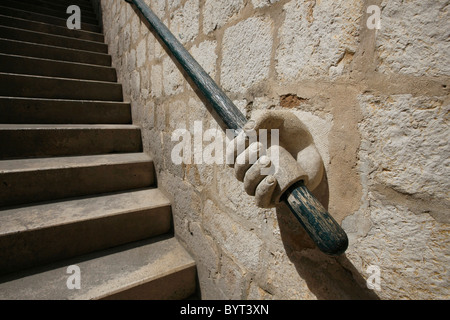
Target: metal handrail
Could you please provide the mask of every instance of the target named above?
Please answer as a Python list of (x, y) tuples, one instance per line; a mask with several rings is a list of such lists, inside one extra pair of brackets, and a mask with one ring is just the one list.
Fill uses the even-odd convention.
[[(228, 97), (169, 30), (145, 3), (143, 0), (124, 0), (129, 3), (134, 4), (154, 30), (159, 38), (166, 46), (182, 67), (189, 77), (194, 83), (219, 116), (227, 128), (232, 129), (238, 132), (242, 129), (247, 122), (246, 118)], [(282, 198), (284, 203), (288, 206), (310, 237), (321, 251), (329, 255), (339, 255), (345, 252), (348, 246), (348, 239), (346, 233), (327, 211), (319, 201), (315, 198), (301, 180), (292, 186), (284, 193)]]

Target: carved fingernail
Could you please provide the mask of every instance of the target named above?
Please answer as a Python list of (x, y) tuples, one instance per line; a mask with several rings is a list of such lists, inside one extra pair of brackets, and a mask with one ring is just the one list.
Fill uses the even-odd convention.
[(275, 179), (273, 176), (268, 176), (266, 180), (267, 184), (270, 185), (274, 184), (276, 180)]
[(262, 156), (259, 160), (260, 164), (265, 167), (269, 166), (270, 162), (271, 162), (269, 157), (265, 156)]
[(250, 148), (252, 149), (250, 150), (255, 152), (259, 150), (260, 149), (260, 145), (257, 143), (253, 144), (252, 144)]

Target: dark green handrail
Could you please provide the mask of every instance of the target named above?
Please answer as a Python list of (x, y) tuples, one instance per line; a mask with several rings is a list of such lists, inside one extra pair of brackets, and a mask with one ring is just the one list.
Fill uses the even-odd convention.
[[(155, 31), (159, 39), (163, 42), (210, 104), (228, 128), (239, 132), (247, 122), (246, 118), (209, 75), (205, 71), (153, 12), (142, 0), (125, 0), (126, 2), (134, 4)], [(289, 188), (282, 197), (283, 201), (289, 208), (321, 251), (329, 255), (339, 255), (345, 252), (348, 246), (348, 239), (346, 233), (327, 211), (319, 201), (315, 198), (304, 184), (300, 181)]]

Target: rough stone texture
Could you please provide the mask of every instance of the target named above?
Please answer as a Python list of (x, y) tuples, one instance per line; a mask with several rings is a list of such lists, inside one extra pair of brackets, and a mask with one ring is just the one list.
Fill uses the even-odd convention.
[[(419, 1), (378, 0), (372, 3), (381, 7), (381, 30), (366, 29), (368, 1), (296, 0), (170, 0), (146, 1), (205, 69), (226, 91), (247, 118), (267, 110), (289, 109), (307, 124), (324, 161), (326, 174), (321, 184), (314, 193), (349, 235), (350, 245), (345, 255), (335, 258), (322, 254), (286, 207), (267, 210), (259, 209), (227, 165), (188, 164), (176, 165), (170, 160), (171, 150), (178, 143), (170, 140), (174, 129), (186, 128), (193, 134), (194, 122), (201, 121), (204, 129), (220, 128), (198, 91), (193, 88), (161, 45), (139, 20), (129, 4), (120, 0), (102, 0), (105, 37), (126, 98), (132, 103), (133, 122), (142, 127), (144, 150), (153, 157), (159, 187), (171, 201), (175, 233), (195, 258), (202, 298), (209, 299), (448, 299), (450, 295), (448, 280), (449, 250), (449, 208), (448, 116), (449, 108), (448, 1)], [(381, 274), (381, 291), (369, 290), (366, 284), (369, 266), (379, 266)]]
[(362, 1), (335, 1), (331, 0), (317, 1), (294, 0), (287, 3), (284, 7), (286, 18), (283, 23), (280, 33), (280, 43), (277, 53), (278, 63), (276, 67), (280, 80), (292, 80), (299, 77), (303, 78), (340, 74), (342, 70), (342, 64), (346, 63), (345, 55), (352, 55), (357, 49), (360, 14), (362, 7)]
[(362, 138), (361, 159), (368, 164), (372, 182), (381, 184), (402, 193), (426, 199), (438, 199), (450, 201), (448, 193), (450, 189), (450, 182), (448, 178), (450, 174), (450, 162), (448, 158), (450, 147), (448, 140), (450, 129), (448, 125), (450, 104), (444, 102), (442, 97), (413, 97), (409, 95), (400, 95), (385, 97), (377, 97), (370, 95), (361, 97), (364, 119), (361, 125)]
[(184, 44), (191, 41), (198, 35), (199, 25), (199, 0), (190, 0), (185, 3), (185, 5), (176, 10), (171, 16), (170, 29), (173, 34)]
[(255, 18), (251, 18), (225, 30), (223, 42), (223, 55), (221, 81), (224, 89), (234, 92), (243, 92), (249, 89), (250, 86), (254, 85), (268, 77), (270, 64), (272, 43), (271, 26), (270, 22), (266, 20)]
[(280, 0), (252, 0), (252, 3), (255, 8), (260, 8), (268, 6), (279, 1)]
[(380, 60), (378, 69), (382, 72), (396, 72), (407, 74), (434, 76), (444, 75), (450, 76), (450, 45), (449, 36), (450, 25), (449, 4), (447, 0), (423, 1), (416, 1), (386, 0), (381, 3), (383, 8), (381, 19), (382, 27), (377, 38), (377, 49)]
[[(450, 106), (438, 97), (413, 97), (409, 95), (381, 96), (366, 95), (359, 97), (364, 118), (360, 126), (362, 138), (360, 154), (364, 193), (361, 208), (358, 212), (344, 220), (343, 226), (349, 235), (354, 249), (349, 251), (348, 257), (363, 269), (370, 265), (377, 265), (381, 268), (382, 294), (385, 299), (431, 299), (436, 296), (448, 297), (448, 280), (446, 266), (449, 262), (448, 251), (449, 218), (447, 209), (449, 205), (448, 188), (449, 163), (446, 155), (449, 153), (448, 140), (448, 114)], [(408, 197), (424, 200), (413, 206), (408, 202)], [(395, 190), (395, 194), (384, 194), (388, 188)]]
[(218, 55), (217, 57), (216, 51), (217, 41), (205, 41), (196, 46), (191, 49), (191, 54), (210, 76), (214, 79), (216, 75), (216, 66)]
[(207, 34), (221, 27), (226, 24), (229, 20), (243, 8), (244, 2), (243, 0), (206, 0), (205, 5), (203, 11), (203, 15), (204, 19), (203, 28), (204, 33)]

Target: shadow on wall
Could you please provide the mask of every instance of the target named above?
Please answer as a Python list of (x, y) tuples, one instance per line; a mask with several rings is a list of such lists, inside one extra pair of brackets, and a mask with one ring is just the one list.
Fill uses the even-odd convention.
[[(375, 292), (367, 288), (366, 281), (345, 255), (337, 257), (331, 257), (321, 252), (316, 246), (286, 205), (283, 204), (277, 207), (277, 215), (281, 236), (286, 253), (290, 260), (294, 265), (301, 278), (305, 280), (310, 291), (320, 300), (380, 300)], [(326, 175), (319, 186), (313, 193), (322, 204), (328, 209), (329, 194), (327, 180)]]

